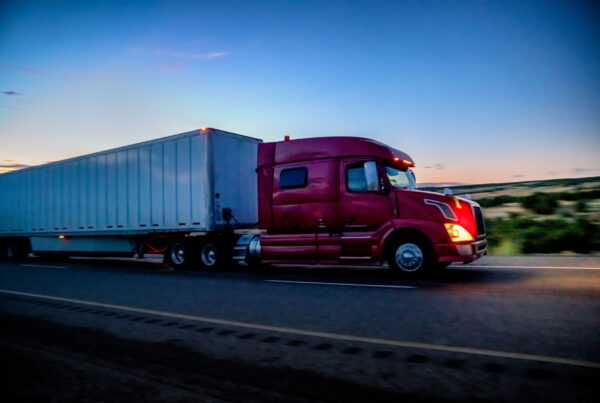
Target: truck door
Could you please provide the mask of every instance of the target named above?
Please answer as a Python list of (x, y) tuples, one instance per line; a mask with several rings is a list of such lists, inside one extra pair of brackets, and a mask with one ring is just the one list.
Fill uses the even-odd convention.
[(269, 234), (261, 236), (261, 253), (264, 260), (286, 260), (301, 261), (307, 263), (316, 263), (318, 259), (317, 252), (317, 232), (326, 228), (334, 228), (339, 229), (340, 225), (338, 204), (339, 196), (338, 162), (334, 160), (317, 160), (278, 165), (274, 170), (272, 214), (273, 224)]
[(342, 223), (342, 228), (339, 239), (340, 251), (340, 259), (359, 260), (371, 260), (373, 255), (373, 246), (378, 244), (379, 240), (377, 232), (381, 227), (389, 221), (393, 213), (393, 200), (384, 188), (382, 177), (383, 168), (380, 163), (372, 159), (360, 158), (343, 160), (340, 167), (341, 187), (340, 207)]

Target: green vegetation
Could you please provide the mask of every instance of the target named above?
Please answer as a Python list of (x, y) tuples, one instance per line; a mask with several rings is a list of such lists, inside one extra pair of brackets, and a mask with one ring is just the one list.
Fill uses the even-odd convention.
[(552, 194), (543, 193), (539, 192), (536, 192), (531, 195), (526, 196), (521, 199), (521, 203), (523, 207), (531, 210), (535, 213), (545, 215), (553, 214), (558, 206), (558, 201), (556, 197)]
[(486, 221), (488, 242), (491, 253), (503, 254), (526, 253), (557, 253), (565, 251), (570, 251), (580, 253), (588, 253), (594, 251), (600, 251), (600, 225), (590, 222), (587, 218), (581, 217), (573, 221), (562, 219), (548, 219), (540, 221), (529, 218), (514, 217), (508, 218), (499, 218)]
[(582, 199), (579, 199), (575, 204), (574, 208), (576, 212), (578, 212), (582, 213), (587, 211), (587, 209), (588, 209), (586, 200)]
[(573, 201), (596, 199), (600, 198), (600, 189), (571, 192), (560, 192), (546, 193), (536, 192), (527, 196), (516, 196), (504, 195), (479, 199), (477, 201), (483, 208), (496, 207), (508, 203), (520, 203), (525, 208), (532, 210), (538, 214), (553, 214), (557, 207), (559, 200)]
[[(600, 252), (600, 176), (595, 177), (515, 182), (451, 186), (453, 194), (460, 195), (471, 193), (479, 196), (476, 200), (483, 208), (486, 221), (489, 253), (507, 255), (523, 253), (551, 253), (572, 252), (581, 253)], [(441, 188), (429, 188), (423, 190), (441, 191)], [(519, 204), (525, 211), (519, 208), (512, 208)], [(490, 216), (486, 216), (486, 209)]]
[(496, 207), (502, 205), (506, 203), (512, 203), (520, 201), (520, 197), (507, 195), (500, 196), (484, 198), (476, 200), (483, 208)]

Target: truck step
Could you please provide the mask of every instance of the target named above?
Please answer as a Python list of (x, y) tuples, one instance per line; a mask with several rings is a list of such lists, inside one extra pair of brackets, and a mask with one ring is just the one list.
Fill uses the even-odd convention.
[(247, 247), (245, 246), (237, 246), (233, 248), (232, 255), (232, 259), (235, 260), (245, 260), (246, 258), (246, 253)]

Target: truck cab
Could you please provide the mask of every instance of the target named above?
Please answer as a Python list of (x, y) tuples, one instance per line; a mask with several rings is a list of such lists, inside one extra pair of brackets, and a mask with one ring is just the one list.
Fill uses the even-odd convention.
[(452, 262), (470, 262), (486, 254), (485, 226), (479, 205), (467, 199), (436, 193), (417, 190), (412, 169), (415, 165), (411, 157), (403, 152), (370, 139), (354, 137), (323, 137), (264, 143), (259, 144), (257, 170), (258, 187), (259, 227), (263, 231), (250, 254), (267, 263), (336, 264), (380, 264), (387, 262), (391, 268), (407, 275), (415, 275), (431, 268), (445, 266)]

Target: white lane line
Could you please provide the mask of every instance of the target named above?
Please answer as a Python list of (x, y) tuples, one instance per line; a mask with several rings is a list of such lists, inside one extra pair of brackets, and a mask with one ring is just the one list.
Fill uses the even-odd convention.
[(576, 270), (600, 270), (600, 267), (587, 267), (565, 266), (517, 266), (495, 265), (472, 265), (468, 264), (466, 265), (452, 266), (450, 267), (459, 268), (463, 267), (466, 268), (481, 268), (504, 269), (553, 269)]
[(455, 346), (377, 338), (308, 330), (286, 327), (259, 324), (230, 320), (198, 316), (162, 311), (103, 303), (45, 295), (0, 289), (0, 293), (12, 295), (31, 297), (64, 302), (74, 303), (91, 306), (121, 310), (129, 312), (149, 314), (174, 319), (178, 319), (258, 330), (271, 331), (288, 334), (325, 338), (334, 340), (366, 343), (396, 347), (438, 351), (504, 358), (519, 360), (549, 363), (600, 369), (600, 362), (542, 355), (529, 354), (469, 347)]
[(20, 265), (26, 267), (45, 268), (50, 268), (63, 269), (66, 267), (62, 266), (43, 265), (29, 264), (22, 264)]
[(302, 284), (317, 285), (340, 286), (360, 287), (381, 288), (389, 288), (408, 289), (412, 289), (417, 288), (413, 286), (397, 285), (389, 285), (367, 284), (344, 283), (326, 282), (318, 282), (302, 281), (280, 280), (263, 280), (269, 282), (279, 283)]

